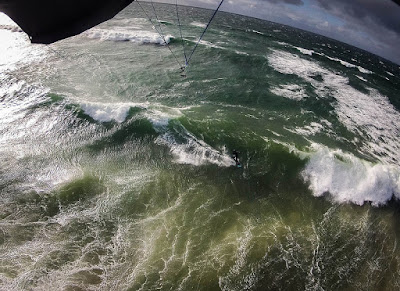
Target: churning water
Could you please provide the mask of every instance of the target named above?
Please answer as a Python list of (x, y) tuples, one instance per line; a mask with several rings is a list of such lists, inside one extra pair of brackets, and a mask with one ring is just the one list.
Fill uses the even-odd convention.
[[(0, 34), (0, 290), (374, 290), (395, 290), (400, 288), (400, 211), (397, 200), (400, 196), (400, 70), (398, 66), (360, 50), (329, 39), (285, 26), (231, 14), (219, 13), (194, 55), (185, 79), (181, 77), (178, 64), (138, 5), (134, 3), (115, 18), (80, 35), (49, 46), (31, 45), (25, 35), (12, 23), (3, 19)], [(206, 10), (179, 6), (185, 50), (190, 53), (212, 12)], [(184, 64), (183, 48), (177, 24), (175, 6), (157, 5), (156, 9), (169, 46)], [(231, 155), (233, 149), (239, 151), (243, 168), (236, 168)], [(151, 5), (141, 4), (154, 19)]]

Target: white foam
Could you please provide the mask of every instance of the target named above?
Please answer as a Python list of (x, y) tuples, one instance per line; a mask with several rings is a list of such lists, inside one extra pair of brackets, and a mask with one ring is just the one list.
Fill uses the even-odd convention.
[(308, 125), (302, 128), (296, 128), (295, 131), (296, 132), (300, 134), (305, 136), (309, 136), (314, 135), (320, 132), (324, 129), (324, 126), (322, 124), (314, 122), (311, 122), (310, 125)]
[(167, 126), (170, 119), (182, 116), (182, 110), (186, 110), (194, 108), (190, 106), (178, 108), (169, 107), (154, 103), (150, 105), (150, 102), (140, 103), (135, 103), (131, 102), (125, 103), (105, 103), (88, 102), (84, 103), (80, 103), (81, 108), (83, 109), (85, 113), (94, 119), (101, 122), (108, 122), (113, 120), (121, 124), (126, 118), (130, 108), (134, 107), (138, 108), (145, 109), (142, 116), (146, 118), (152, 123), (156, 130), (158, 129), (163, 130)]
[(14, 30), (8, 30), (0, 29), (0, 73), (6, 71), (13, 70), (21, 66), (28, 65), (32, 63), (41, 61), (46, 57), (47, 49), (42, 45), (32, 45), (28, 39), (27, 35), (20, 33), (15, 33)]
[(387, 74), (394, 77), (395, 75), (390, 72), (386, 71)]
[(136, 107), (145, 108), (149, 105), (145, 103), (97, 103), (91, 102), (93, 103), (84, 103), (80, 104), (81, 108), (83, 109), (85, 113), (94, 119), (101, 122), (108, 122), (113, 120), (121, 124), (126, 119), (128, 112), (131, 107)]
[[(228, 48), (224, 47), (218, 45), (204, 40), (200, 40), (199, 44), (203, 45), (207, 47), (212, 48), (224, 50), (228, 50)], [(231, 50), (234, 52), (239, 55), (244, 55), (248, 56), (249, 54), (245, 52), (237, 50)], [(225, 43), (219, 42), (217, 43), (219, 44), (223, 44)]]
[(236, 50), (235, 49), (235, 53), (239, 55), (243, 55), (248, 56), (250, 55), (248, 53)]
[(307, 97), (307, 95), (304, 88), (296, 84), (289, 84), (285, 85), (281, 85), (278, 87), (274, 87), (270, 89), (270, 93), (271, 92), (276, 95), (284, 97), (290, 99), (294, 100), (299, 101)]
[(152, 108), (152, 110), (147, 111), (144, 115), (153, 125), (156, 131), (160, 132), (164, 132), (166, 130), (170, 120), (175, 118), (179, 118), (182, 114), (180, 110), (175, 108), (164, 108), (166, 107), (158, 109), (156, 108)]
[(163, 45), (168, 44), (173, 37), (172, 35), (167, 35), (162, 38), (158, 33), (154, 32), (138, 30), (132, 30), (122, 27), (115, 27), (112, 29), (107, 29), (93, 28), (82, 34), (85, 36), (92, 39), (99, 39), (103, 41), (127, 41), (135, 43), (144, 44), (158, 44)]
[(348, 67), (349, 68), (357, 68), (361, 73), (368, 74), (372, 74), (373, 72), (364, 68), (360, 66), (356, 65), (350, 63), (337, 58), (333, 58), (321, 53), (318, 53), (318, 54), (327, 58), (333, 61), (334, 61), (338, 62), (344, 66)]
[(0, 30), (8, 30), (12, 32), (23, 32), (22, 29), (21, 30), (18, 26), (12, 25), (1, 24), (0, 26)]
[(192, 26), (203, 28), (206, 28), (207, 24), (205, 23), (197, 22), (195, 21), (189, 24)]
[(394, 197), (400, 200), (400, 171), (399, 167), (380, 164), (373, 164), (362, 160), (351, 154), (344, 153), (340, 150), (330, 150), (326, 147), (318, 145), (313, 145), (314, 152), (310, 156), (308, 163), (302, 173), (302, 176), (306, 182), (310, 183), (310, 189), (316, 197), (329, 193), (333, 200), (340, 203), (350, 202), (358, 205), (362, 205), (366, 202), (371, 202), (375, 207), (386, 203)]
[[(387, 163), (398, 163), (400, 160), (400, 129), (397, 124), (400, 124), (400, 114), (394, 107), (386, 96), (381, 95), (378, 91), (371, 89), (369, 93), (364, 93), (357, 90), (350, 86), (348, 78), (344, 77), (321, 66), (317, 63), (309, 60), (303, 59), (299, 56), (287, 52), (275, 50), (268, 56), (269, 64), (277, 71), (284, 74), (294, 74), (312, 84), (318, 96), (322, 98), (333, 95), (337, 102), (333, 104), (338, 118), (348, 129), (356, 134), (364, 137), (363, 153), (374, 157)], [(322, 76), (322, 82), (317, 81), (312, 77), (317, 75)]]
[[(128, 111), (132, 107), (138, 107), (147, 109), (143, 112), (142, 116), (150, 121), (155, 129), (160, 135), (155, 142), (157, 144), (168, 146), (173, 156), (176, 163), (185, 164), (191, 164), (197, 166), (207, 164), (215, 164), (219, 166), (226, 167), (235, 165), (234, 161), (227, 152), (223, 149), (219, 151), (213, 148), (201, 140), (197, 138), (181, 126), (180, 132), (172, 132), (168, 127), (170, 120), (179, 118), (182, 114), (182, 110), (187, 110), (193, 107), (173, 108), (155, 104), (141, 103), (85, 103), (80, 106), (84, 111), (87, 114), (97, 121), (105, 122), (113, 120), (118, 122), (122, 122), (126, 119)], [(179, 135), (179, 143), (174, 136)]]
[(373, 72), (369, 70), (362, 68), (364, 67), (358, 66), (357, 65), (357, 69), (362, 73), (367, 74), (372, 74)]
[(295, 48), (301, 52), (303, 54), (312, 56), (313, 53), (315, 53), (315, 51), (306, 49), (299, 47), (293, 47)]
[(397, 124), (400, 124), (400, 113), (395, 109), (386, 96), (381, 95), (378, 91), (371, 89), (369, 94), (365, 94), (358, 91), (349, 86), (346, 86), (338, 89), (335, 97), (338, 101), (336, 108), (339, 120), (350, 130), (364, 136), (369, 141), (364, 146), (364, 151), (380, 160), (390, 163), (400, 161), (400, 129)]
[(157, 138), (156, 143), (164, 145), (170, 147), (170, 152), (173, 154), (175, 162), (181, 164), (189, 164), (197, 166), (208, 164), (213, 164), (217, 165), (221, 167), (228, 167), (236, 165), (233, 160), (226, 152), (222, 151), (220, 152), (213, 148), (203, 141), (197, 138), (188, 132), (186, 131), (182, 137), (185, 139), (185, 143), (178, 142), (172, 134), (168, 132), (161, 136)]
[[(1, 129), (5, 126), (7, 126), (17, 120), (23, 120), (27, 113), (29, 108), (47, 99), (44, 97), (48, 91), (48, 90), (41, 87), (34, 87), (29, 85), (24, 81), (20, 81), (10, 78), (2, 80), (0, 88), (0, 96), (3, 97), (2, 102), (0, 102), (0, 119), (1, 123), (0, 128)], [(3, 134), (0, 138), (1, 141), (7, 136)]]
[(229, 155), (221, 153), (211, 147), (203, 141), (196, 138), (192, 136), (192, 138), (187, 140), (187, 143), (181, 144), (177, 143), (172, 136), (167, 134), (156, 140), (160, 144), (164, 144), (168, 145), (171, 149), (171, 153), (174, 155), (175, 159), (174, 161), (179, 164), (190, 164), (195, 166), (199, 166), (207, 164), (213, 164), (217, 165), (221, 167), (228, 167), (236, 165), (233, 159)]
[(226, 49), (226, 48), (219, 46), (207, 41), (203, 40), (202, 39), (199, 43), (207, 47), (219, 49)]
[(251, 32), (261, 35), (265, 35), (265, 34), (259, 31), (253, 30), (251, 30)]
[(291, 46), (287, 43), (279, 41), (276, 41), (274, 42), (282, 46)]
[[(152, 112), (153, 117), (147, 116), (151, 121), (158, 132), (163, 133), (156, 139), (155, 143), (161, 145), (168, 146), (174, 158), (174, 162), (181, 164), (189, 164), (197, 166), (208, 164), (213, 164), (223, 167), (235, 166), (235, 163), (228, 153), (226, 149), (224, 148), (219, 151), (213, 148), (202, 140), (199, 139), (189, 132), (182, 126), (179, 129), (171, 131), (167, 126), (172, 115), (167, 113), (161, 114), (155, 114)], [(175, 114), (174, 118), (177, 118), (176, 114), (183, 114), (178, 110)]]
[(270, 65), (277, 71), (283, 74), (293, 74), (298, 76), (304, 78), (311, 83), (317, 83), (312, 77), (320, 74), (324, 75), (328, 75), (330, 72), (326, 69), (322, 68), (318, 63), (308, 60), (304, 59), (299, 56), (285, 51), (277, 50), (272, 50), (272, 53), (267, 56)]
[(360, 76), (356, 75), (357, 78), (365, 82), (367, 82), (369, 81), (364, 78)]
[(18, 25), (9, 17), (4, 13), (0, 12), (0, 26), (9, 26), (18, 27)]

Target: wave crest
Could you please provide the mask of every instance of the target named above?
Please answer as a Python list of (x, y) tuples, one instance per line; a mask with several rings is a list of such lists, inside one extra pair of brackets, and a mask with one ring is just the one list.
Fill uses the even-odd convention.
[(400, 173), (399, 168), (390, 165), (378, 164), (373, 164), (358, 158), (350, 154), (344, 153), (340, 150), (329, 150), (328, 148), (314, 145), (316, 152), (311, 155), (309, 161), (301, 174), (304, 180), (310, 184), (309, 187), (312, 191), (314, 196), (318, 197), (329, 194), (335, 202), (342, 203), (350, 202), (358, 205), (362, 205), (366, 202), (370, 202), (375, 206), (383, 205), (390, 201), (393, 197), (400, 200)]
[(84, 33), (85, 36), (92, 39), (98, 39), (104, 41), (127, 41), (135, 43), (144, 44), (158, 44), (162, 45), (169, 44), (173, 38), (173, 35), (168, 35), (161, 37), (158, 33), (154, 32), (145, 31), (139, 30), (128, 30), (125, 28), (120, 27), (116, 27), (113, 29), (100, 29), (98, 28), (92, 29)]

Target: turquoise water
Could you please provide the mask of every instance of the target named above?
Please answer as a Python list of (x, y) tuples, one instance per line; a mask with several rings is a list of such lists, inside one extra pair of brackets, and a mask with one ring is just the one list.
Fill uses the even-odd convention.
[[(31, 45), (24, 34), (10, 24), (1, 26), (0, 33), (0, 205), (0, 289), (11, 290), (398, 290), (400, 253), (397, 243), (399, 238), (400, 156), (400, 70), (399, 66), (339, 42), (281, 25), (231, 14), (219, 13), (194, 55), (185, 78), (181, 77), (178, 64), (136, 2), (114, 18), (80, 35), (49, 46)], [(190, 52), (213, 11), (179, 7), (185, 49)], [(174, 6), (157, 4), (156, 11), (170, 47), (182, 64), (185, 60)], [(234, 149), (240, 152), (241, 168), (236, 167), (231, 155)], [(150, 16), (155, 18), (151, 5), (141, 4)]]

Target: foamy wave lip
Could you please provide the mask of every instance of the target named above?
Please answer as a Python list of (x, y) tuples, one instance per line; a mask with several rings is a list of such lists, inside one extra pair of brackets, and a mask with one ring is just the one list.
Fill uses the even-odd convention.
[(172, 35), (167, 35), (163, 38), (158, 34), (154, 32), (144, 31), (127, 30), (124, 28), (119, 28), (117, 27), (112, 30), (103, 29), (95, 28), (88, 31), (84, 33), (85, 36), (92, 39), (99, 39), (103, 41), (129, 41), (135, 43), (144, 44), (148, 44), (148, 43), (164, 45), (169, 43), (173, 37)]
[(349, 68), (357, 68), (361, 73), (368, 74), (372, 74), (373, 72), (364, 68), (360, 66), (355, 65), (337, 58), (333, 58), (321, 53), (318, 53), (318, 54), (327, 58), (333, 61), (339, 62), (340, 64)]
[(87, 115), (100, 122), (108, 122), (113, 120), (121, 124), (126, 119), (128, 112), (131, 107), (147, 108), (148, 104), (126, 103), (84, 103), (80, 105), (81, 107)]
[(303, 179), (310, 184), (309, 186), (312, 191), (314, 196), (319, 197), (329, 193), (334, 201), (341, 203), (346, 203), (350, 202), (358, 205), (362, 205), (366, 202), (370, 202), (375, 206), (384, 205), (394, 197), (400, 200), (400, 169), (395, 166), (380, 164), (373, 164), (362, 160), (351, 154), (344, 153), (340, 150), (330, 150), (326, 147), (318, 145), (313, 145), (315, 152), (311, 154), (308, 162), (302, 173)]
[[(148, 109), (144, 115), (152, 123), (155, 130), (161, 134), (155, 141), (156, 144), (167, 146), (174, 157), (174, 162), (181, 164), (191, 164), (197, 166), (208, 164), (214, 164), (223, 167), (227, 167), (235, 165), (234, 161), (226, 152), (226, 150), (219, 151), (213, 148), (203, 141), (198, 139), (192, 134), (186, 130), (182, 125), (179, 130), (179, 134), (176, 130), (173, 134), (168, 127), (169, 121), (174, 118), (175, 119), (182, 116), (182, 110), (186, 110), (193, 107), (173, 108), (160, 107), (159, 109), (155, 108)], [(179, 136), (179, 141), (174, 137), (177, 133)]]
[(251, 32), (261, 35), (265, 35), (265, 34), (259, 31), (255, 30), (249, 30), (247, 31)]
[(293, 47), (295, 48), (303, 54), (312, 56), (313, 53), (315, 53), (315, 51), (306, 49), (299, 47)]
[(86, 103), (80, 103), (80, 106), (84, 112), (95, 120), (101, 122), (108, 122), (113, 120), (119, 123), (121, 123), (126, 120), (129, 110), (134, 107), (144, 109), (146, 109), (142, 116), (151, 122), (156, 130), (160, 132), (163, 132), (168, 124), (170, 119), (182, 116), (181, 110), (185, 110), (193, 107), (172, 108), (156, 104), (144, 103), (102, 103), (88, 102)]
[[(310, 125), (308, 125), (302, 128), (297, 128), (293, 131), (304, 136), (309, 136), (314, 135), (320, 132), (324, 129), (324, 126), (322, 124), (314, 122), (311, 122)], [(290, 131), (292, 130), (286, 129)]]
[(276, 43), (282, 46), (286, 46), (284, 47), (289, 46), (291, 46), (289, 44), (281, 41), (273, 41)]
[(365, 82), (367, 82), (369, 81), (364, 78), (360, 76), (356, 75), (357, 78)]
[(223, 167), (228, 167), (236, 165), (231, 157), (225, 153), (221, 153), (210, 146), (203, 141), (198, 139), (194, 136), (187, 132), (186, 131), (184, 138), (186, 139), (186, 143), (181, 143), (176, 140), (172, 134), (166, 133), (160, 137), (157, 138), (156, 143), (159, 144), (166, 145), (170, 148), (170, 152), (173, 154), (175, 162), (181, 164), (191, 164), (197, 166), (208, 164), (214, 164)]
[(278, 87), (274, 87), (270, 89), (270, 93), (271, 92), (276, 95), (284, 97), (290, 99), (294, 100), (299, 101), (307, 97), (307, 95), (304, 88), (296, 84), (289, 84), (285, 85), (281, 85)]
[(248, 56), (250, 55), (248, 53), (236, 50), (235, 49), (235, 53), (239, 55), (243, 55)]
[(206, 28), (207, 24), (205, 23), (203, 23), (197, 22), (196, 21), (189, 24), (192, 26), (203, 28)]
[[(225, 148), (221, 152), (213, 148), (202, 140), (197, 138), (182, 126), (173, 132), (167, 127), (169, 123), (172, 114), (176, 118), (178, 114), (182, 114), (180, 110), (176, 108), (172, 108), (173, 112), (160, 114), (162, 112), (156, 111), (149, 112), (146, 117), (152, 122), (154, 127), (161, 135), (156, 139), (155, 143), (169, 147), (171, 152), (174, 157), (174, 162), (181, 164), (191, 164), (197, 166), (208, 164), (213, 164), (223, 167), (235, 166), (235, 164), (232, 158), (227, 153)], [(174, 137), (178, 134), (178, 138)]]
[(161, 133), (165, 131), (168, 125), (170, 120), (174, 118), (178, 118), (183, 115), (179, 108), (170, 108), (159, 106), (162, 108), (156, 109), (158, 108), (153, 108), (150, 110), (146, 112), (145, 117), (152, 123), (155, 130)]

